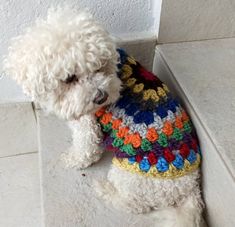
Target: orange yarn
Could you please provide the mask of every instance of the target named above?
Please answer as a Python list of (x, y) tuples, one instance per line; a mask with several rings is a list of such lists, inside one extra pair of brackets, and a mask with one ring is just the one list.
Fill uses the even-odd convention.
[(131, 139), (132, 135), (126, 135), (124, 141), (125, 146), (126, 144), (130, 144), (131, 143)]
[(129, 128), (127, 127), (122, 127), (124, 128), (119, 128), (119, 131), (117, 133), (117, 137), (122, 138), (126, 136), (129, 130)]
[(136, 148), (137, 148), (141, 146), (141, 138), (139, 134), (140, 133), (136, 133), (131, 136), (131, 141), (130, 141), (135, 149)]
[(101, 117), (105, 112), (105, 108), (104, 107), (100, 108), (97, 112), (96, 110), (95, 114), (97, 117)]
[(188, 121), (189, 119), (189, 118), (186, 112), (184, 111), (182, 111), (182, 121)]
[(158, 138), (158, 135), (155, 129), (153, 128), (149, 128), (147, 132), (146, 138), (151, 142), (155, 142)]
[(173, 129), (172, 124), (168, 121), (167, 120), (164, 124), (164, 126), (162, 130), (162, 132), (166, 134), (168, 136), (172, 135), (174, 130)]
[(175, 119), (175, 126), (180, 129), (184, 128), (183, 127), (183, 122), (182, 122), (180, 117), (177, 116)]
[(121, 125), (122, 121), (121, 119), (115, 119), (117, 120), (113, 120), (112, 124), (112, 128), (115, 130), (119, 129), (120, 125)]
[(141, 146), (141, 138), (139, 134), (137, 133), (133, 134), (130, 134), (125, 136), (124, 144), (133, 144), (131, 145), (135, 148), (137, 148)]
[(101, 123), (102, 123), (106, 125), (107, 124), (111, 121), (112, 117), (112, 114), (110, 113), (106, 113), (102, 116)]

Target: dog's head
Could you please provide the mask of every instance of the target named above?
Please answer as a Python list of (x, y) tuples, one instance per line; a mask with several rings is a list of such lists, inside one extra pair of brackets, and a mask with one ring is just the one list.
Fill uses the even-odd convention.
[(87, 12), (76, 11), (68, 8), (64, 9), (59, 8), (55, 10), (50, 9), (46, 20), (38, 20), (34, 26), (30, 28), (22, 35), (13, 40), (8, 55), (4, 61), (4, 67), (6, 72), (18, 82), (22, 86), (25, 93), (31, 96), (33, 100), (37, 102), (48, 111), (53, 113), (65, 119), (76, 119), (85, 114), (90, 113), (95, 111), (103, 105), (115, 102), (119, 96), (119, 91), (121, 86), (121, 82), (116, 75), (118, 59), (118, 56), (115, 45), (111, 37), (97, 21)]

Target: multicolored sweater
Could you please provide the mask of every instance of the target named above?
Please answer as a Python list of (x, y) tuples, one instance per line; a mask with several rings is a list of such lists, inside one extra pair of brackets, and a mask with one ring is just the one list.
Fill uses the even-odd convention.
[(96, 112), (97, 119), (101, 126), (104, 136), (103, 144), (107, 150), (114, 151), (115, 156), (113, 159), (113, 164), (132, 172), (148, 176), (163, 178), (173, 178), (185, 175), (197, 169), (200, 165), (201, 155), (196, 134), (191, 122), (187, 114), (176, 99), (172, 95), (165, 84), (160, 81), (159, 78), (146, 70), (133, 58), (127, 55), (123, 50), (119, 49), (120, 59), (119, 70), (118, 75), (123, 83), (123, 87), (120, 98), (116, 103), (103, 108)]

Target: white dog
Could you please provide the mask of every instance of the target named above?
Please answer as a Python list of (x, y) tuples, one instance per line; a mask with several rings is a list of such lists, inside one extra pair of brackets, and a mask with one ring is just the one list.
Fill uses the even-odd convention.
[[(104, 149), (100, 148), (100, 144), (103, 140), (102, 130), (107, 134), (105, 140), (112, 132), (116, 140), (110, 144), (118, 151), (108, 175), (108, 181), (96, 186), (101, 195), (116, 206), (123, 207), (127, 212), (142, 213), (163, 209), (166, 216), (176, 215), (175, 226), (186, 227), (199, 226), (203, 204), (200, 193), (198, 167), (200, 160), (200, 154), (181, 146), (183, 139), (180, 128), (186, 127), (185, 130), (191, 130), (187, 116), (180, 105), (169, 101), (170, 94), (166, 86), (156, 79), (123, 51), (117, 52), (116, 47), (113, 40), (100, 24), (96, 22), (88, 12), (77, 12), (68, 8), (64, 9), (49, 10), (47, 20), (38, 20), (35, 26), (27, 30), (25, 34), (14, 39), (10, 48), (8, 57), (4, 61), (5, 71), (23, 87), (24, 92), (30, 96), (46, 110), (55, 114), (59, 117), (68, 120), (69, 125), (73, 132), (73, 144), (69, 151), (61, 156), (67, 166), (85, 168), (96, 162), (100, 159)], [(127, 111), (131, 112), (135, 107), (122, 98), (132, 90), (137, 101), (142, 94), (143, 102), (153, 107), (148, 112), (149, 116), (135, 114), (134, 118), (127, 114)], [(164, 142), (168, 142), (166, 135), (175, 142), (178, 135), (180, 141), (178, 149), (169, 150)], [(157, 109), (158, 113), (154, 113), (153, 108), (161, 106), (157, 102), (168, 102), (168, 110)], [(162, 146), (157, 150), (162, 154), (157, 154), (153, 144), (157, 139)], [(146, 78), (131, 78), (131, 74), (145, 74)], [(187, 128), (182, 122), (183, 118), (187, 120)], [(158, 86), (158, 90), (154, 90), (150, 84)], [(177, 122), (179, 129), (172, 128)], [(146, 79), (154, 82), (145, 84)], [(143, 86), (147, 86), (149, 90), (143, 90)], [(120, 100), (120, 91), (123, 96)], [(126, 93), (122, 93), (123, 88)]]

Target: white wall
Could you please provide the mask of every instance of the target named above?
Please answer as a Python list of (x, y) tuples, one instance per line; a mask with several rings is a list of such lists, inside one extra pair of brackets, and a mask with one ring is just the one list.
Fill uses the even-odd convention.
[[(53, 5), (68, 3), (75, 7), (81, 6), (89, 8), (96, 18), (100, 20), (110, 32), (118, 37), (129, 41), (139, 39), (141, 40), (156, 37), (158, 29), (161, 4), (161, 0), (0, 0), (0, 26), (1, 30), (0, 41), (0, 62), (3, 55), (7, 53), (7, 48), (11, 38), (21, 33), (23, 29), (33, 23), (37, 17), (45, 17), (48, 8)], [(7, 78), (0, 79), (0, 102), (21, 101), (26, 100), (18, 87)], [(0, 75), (2, 70), (0, 65)]]
[(215, 39), (222, 38), (235, 37), (235, 0), (176, 0), (178, 1), (170, 0), (163, 0), (162, 3), (161, 18), (159, 36), (158, 43), (167, 43), (174, 42), (191, 41), (198, 40)]

